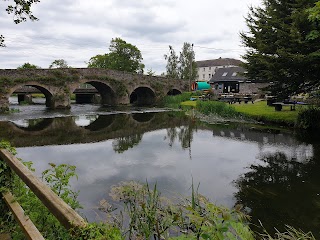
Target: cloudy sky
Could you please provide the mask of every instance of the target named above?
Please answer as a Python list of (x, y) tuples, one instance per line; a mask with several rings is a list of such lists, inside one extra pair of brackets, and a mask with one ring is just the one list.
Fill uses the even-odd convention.
[(27, 62), (46, 68), (56, 59), (65, 59), (71, 67), (85, 67), (90, 57), (108, 52), (108, 48), (112, 38), (119, 37), (139, 48), (142, 53), (146, 70), (151, 69), (158, 74), (165, 72), (166, 62), (163, 57), (168, 51), (168, 46), (172, 45), (178, 54), (184, 42), (193, 43), (197, 61), (225, 57), (240, 59), (244, 51), (239, 38), (239, 32), (246, 30), (244, 19), (248, 12), (249, 5), (257, 6), (261, 4), (261, 0), (226, 0), (222, 1), (206, 0), (193, 1), (189, 0), (99, 0), (92, 1), (76, 0), (42, 0), (37, 4), (33, 6), (33, 12), (40, 20), (36, 22), (28, 22), (15, 25), (11, 15), (7, 15), (5, 11), (6, 5), (12, 1), (0, 1), (0, 33), (6, 37), (6, 48), (0, 48), (0, 68), (15, 68)]

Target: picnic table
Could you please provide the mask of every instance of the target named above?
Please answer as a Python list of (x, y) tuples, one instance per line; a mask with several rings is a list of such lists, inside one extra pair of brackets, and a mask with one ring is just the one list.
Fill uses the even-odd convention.
[(294, 101), (285, 101), (281, 102), (276, 102), (272, 104), (275, 108), (276, 111), (281, 111), (283, 106), (290, 106), (290, 111), (294, 111), (295, 110), (295, 106), (298, 105), (308, 105), (307, 103)]
[(253, 97), (251, 96), (235, 95), (219, 95), (221, 96), (217, 98), (219, 99), (217, 100), (227, 102), (230, 104), (238, 102), (240, 104), (242, 100), (244, 103), (248, 103), (250, 100), (253, 104), (254, 102)]
[(294, 111), (295, 109), (296, 102), (275, 102), (271, 104), (275, 107), (276, 112), (277, 111), (281, 111), (283, 106), (290, 106), (290, 111)]

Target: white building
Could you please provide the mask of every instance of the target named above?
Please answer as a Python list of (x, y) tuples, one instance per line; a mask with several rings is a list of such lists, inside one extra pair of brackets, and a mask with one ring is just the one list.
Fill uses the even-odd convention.
[(238, 66), (242, 63), (240, 60), (229, 58), (220, 58), (218, 59), (207, 60), (201, 61), (196, 61), (197, 67), (198, 76), (197, 81), (209, 81), (215, 73), (218, 68), (234, 67)]

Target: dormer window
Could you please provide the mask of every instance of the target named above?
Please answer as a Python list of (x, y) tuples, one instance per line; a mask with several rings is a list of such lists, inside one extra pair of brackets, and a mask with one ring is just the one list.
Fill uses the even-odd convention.
[(228, 72), (224, 72), (222, 76), (224, 77), (227, 76)]
[(237, 72), (233, 72), (232, 76), (234, 77), (237, 76)]

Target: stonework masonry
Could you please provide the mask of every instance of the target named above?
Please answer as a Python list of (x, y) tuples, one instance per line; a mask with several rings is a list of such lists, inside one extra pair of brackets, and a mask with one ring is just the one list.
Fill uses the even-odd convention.
[(158, 103), (164, 96), (173, 91), (182, 93), (189, 90), (188, 81), (176, 79), (171, 79), (162, 77), (145, 75), (105, 69), (89, 68), (66, 68), (62, 69), (0, 69), (0, 109), (7, 110), (9, 106), (9, 98), (15, 90), (24, 86), (31, 86), (37, 88), (45, 95), (47, 108), (70, 108), (70, 96), (81, 84), (88, 83), (95, 87), (101, 95), (102, 104), (111, 105), (116, 105), (129, 104), (133, 94), (136, 98), (138, 103)]

